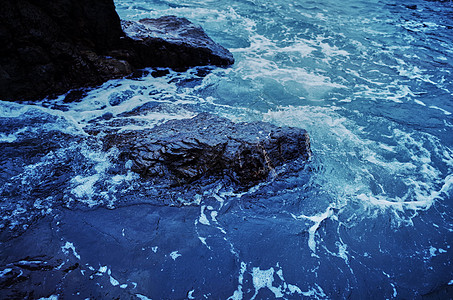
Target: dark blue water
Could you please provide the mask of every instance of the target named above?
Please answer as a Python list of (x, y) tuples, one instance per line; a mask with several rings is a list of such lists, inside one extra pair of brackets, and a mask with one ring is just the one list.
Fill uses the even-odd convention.
[[(448, 299), (453, 297), (453, 74), (453, 5), (451, 1), (282, 1), (229, 0), (225, 1), (138, 1), (116, 0), (117, 11), (123, 19), (137, 19), (171, 14), (185, 17), (202, 26), (214, 40), (229, 48), (236, 60), (235, 66), (225, 69), (195, 68), (182, 73), (172, 71), (164, 77), (145, 75), (141, 78), (114, 80), (88, 92), (81, 102), (64, 103), (64, 96), (32, 105), (0, 102), (0, 153), (1, 157), (0, 194), (1, 223), (0, 282), (2, 297), (65, 299), (228, 299), (301, 299)], [(286, 165), (274, 179), (245, 191), (236, 189), (227, 179), (208, 184), (198, 183), (181, 190), (169, 191), (145, 182), (134, 173), (118, 174), (114, 172), (118, 154), (114, 149), (106, 153), (98, 140), (88, 138), (87, 130), (92, 126), (122, 130), (149, 128), (170, 119), (191, 117), (202, 111), (212, 112), (236, 121), (264, 120), (275, 124), (305, 128), (311, 136), (313, 159), (308, 166)], [(150, 102), (158, 104), (158, 108), (133, 117), (123, 113)], [(114, 118), (101, 118), (110, 112)]]

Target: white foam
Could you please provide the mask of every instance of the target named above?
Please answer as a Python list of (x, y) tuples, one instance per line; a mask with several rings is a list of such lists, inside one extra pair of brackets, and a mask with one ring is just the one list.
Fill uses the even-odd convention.
[[(72, 178), (70, 182), (72, 186), (70, 190), (71, 195), (73, 196), (71, 200), (75, 200), (92, 207), (102, 204), (106, 204), (110, 208), (114, 207), (114, 204), (116, 199), (114, 193), (119, 185), (125, 182), (130, 182), (136, 180), (139, 176), (138, 174), (128, 170), (127, 174), (111, 176), (107, 171), (112, 166), (112, 160), (116, 160), (119, 151), (115, 148), (106, 153), (99, 150), (92, 150), (87, 147), (82, 147), (80, 153), (85, 156), (86, 159), (94, 164), (94, 172), (78, 175)], [(100, 186), (109, 186), (108, 190), (99, 191)]]
[(23, 260), (19, 261), (19, 264), (24, 265), (42, 264), (41, 263), (47, 264), (47, 262), (45, 262), (38, 260), (31, 260), (33, 261), (26, 260)]
[[(450, 174), (446, 175), (434, 164), (433, 155), (445, 162), (451, 171), (453, 164), (451, 150), (444, 148), (436, 138), (430, 135), (421, 133), (408, 133), (389, 123), (391, 134), (383, 137), (396, 144), (388, 144), (381, 141), (367, 140), (361, 132), (362, 128), (337, 114), (337, 108), (303, 107), (287, 107), (274, 111), (270, 111), (264, 115), (264, 120), (281, 125), (293, 126), (305, 128), (310, 132), (314, 158), (321, 160), (321, 164), (328, 169), (323, 173), (312, 173), (312, 179), (322, 189), (335, 196), (338, 202), (337, 208), (347, 207), (348, 203), (355, 202), (360, 202), (372, 218), (376, 212), (376, 208), (384, 212), (389, 209), (398, 212), (403, 212), (407, 210), (419, 211), (429, 209), (435, 201), (443, 199), (449, 194), (453, 183), (453, 178)], [(395, 217), (396, 223), (410, 221), (414, 214), (395, 213), (390, 215)], [(350, 152), (342, 153), (341, 157), (336, 155), (336, 149), (350, 149)], [(405, 189), (396, 193), (392, 190), (396, 184)], [(371, 183), (380, 189), (371, 191)], [(322, 125), (313, 120), (323, 120)], [(376, 178), (375, 173), (379, 174), (380, 180)], [(313, 242), (309, 243), (313, 248)]]
[(174, 260), (175, 260), (179, 257), (183, 255), (181, 254), (179, 254), (178, 251), (174, 251), (170, 253), (170, 257)]
[(316, 48), (312, 46), (305, 40), (298, 40), (296, 39), (291, 45), (284, 47), (279, 47), (278, 50), (279, 51), (283, 53), (294, 53), (299, 55), (303, 57), (309, 56), (312, 52), (316, 50)]
[(297, 286), (296, 285), (288, 284), (287, 286), (291, 294), (297, 293), (298, 294), (303, 294), (302, 290)]
[(34, 109), (34, 107), (29, 105), (24, 105), (17, 103), (13, 102), (3, 101), (0, 100), (0, 116), (10, 118), (16, 118), (22, 115), (31, 109)]
[(100, 204), (93, 198), (97, 195), (95, 187), (94, 187), (96, 183), (103, 179), (103, 175), (110, 165), (109, 156), (110, 154), (99, 152), (95, 152), (89, 149), (83, 148), (81, 152), (85, 157), (91, 160), (96, 163), (94, 168), (96, 172), (95, 174), (84, 176), (78, 175), (71, 180), (71, 182), (74, 186), (71, 191), (78, 201), (84, 202), (91, 207)]
[(141, 300), (152, 300), (152, 299), (147, 297), (147, 296), (140, 294), (135, 294), (135, 296)]
[(206, 241), (206, 238), (204, 237), (199, 237), (201, 236), (198, 237), (199, 239), (202, 243), (203, 244), (209, 249), (211, 249), (208, 245)]
[(337, 46), (332, 46), (327, 43), (324, 42), (324, 38), (319, 36), (317, 37), (316, 38), (316, 45), (320, 47), (325, 55), (325, 56), (329, 58), (335, 56), (340, 56), (349, 57), (350, 53), (348, 51), (339, 49)]
[[(246, 60), (238, 62), (236, 66), (238, 74), (241, 74), (242, 79), (253, 81), (255, 85), (258, 85), (260, 79), (270, 79), (279, 83), (284, 86), (291, 82), (295, 82), (301, 85), (311, 96), (310, 100), (321, 100), (325, 94), (334, 88), (345, 88), (345, 86), (331, 81), (329, 77), (325, 76), (320, 73), (316, 73), (301, 67), (283, 67), (270, 60), (264, 60), (259, 57), (251, 57)], [(263, 88), (258, 86), (255, 88)]]
[(445, 114), (446, 115), (451, 115), (452, 113), (444, 109), (437, 106), (436, 106), (430, 105), (432, 106), (428, 106), (433, 109), (439, 110)]
[[(295, 293), (308, 297), (317, 298), (317, 299), (327, 297), (320, 286), (316, 284), (316, 287), (309, 290), (305, 292), (297, 285), (286, 282), (284, 276), (283, 271), (280, 267), (278, 262), (276, 266), (266, 270), (262, 270), (258, 267), (254, 267), (252, 270), (252, 281), (254, 285), (255, 292), (253, 297), (250, 299), (254, 299), (258, 295), (259, 291), (264, 288), (268, 288), (273, 293), (275, 298), (285, 298), (288, 296), (294, 296)], [(245, 263), (242, 266), (241, 274), (244, 274), (246, 267)], [(277, 281), (281, 281), (276, 287), (275, 276), (276, 275), (278, 276)], [(240, 277), (240, 283), (242, 284), (243, 277)], [(241, 298), (228, 298), (231, 299), (243, 299)], [(237, 291), (242, 291), (242, 289), (238, 289)], [(242, 293), (237, 293), (240, 294), (242, 297)]]
[(323, 290), (319, 285), (315, 284), (317, 286), (314, 288), (312, 288), (305, 292), (302, 292), (302, 295), (306, 297), (314, 298), (319, 299), (319, 298), (326, 299), (327, 297)]
[[(122, 18), (138, 20), (146, 17), (149, 18), (157, 18), (163, 15), (175, 15), (181, 17), (185, 17), (197, 23), (197, 19), (204, 24), (208, 24), (211, 26), (202, 26), (205, 27), (210, 27), (215, 26), (215, 22), (223, 24), (231, 20), (237, 20), (238, 16), (234, 9), (231, 6), (221, 10), (210, 8), (200, 7), (196, 5), (198, 1), (191, 1), (192, 5), (184, 6), (162, 7), (158, 10), (148, 2), (134, 2), (135, 6), (119, 6), (118, 12)], [(213, 0), (203, 1), (203, 7), (207, 3), (215, 1)], [(137, 7), (143, 8), (139, 10)]]
[(11, 272), (13, 270), (10, 268), (5, 268), (5, 269), (0, 271), (0, 278), (5, 276), (7, 274)]
[(61, 247), (63, 253), (68, 254), (68, 250), (72, 250), (72, 254), (78, 259), (80, 260), (81, 257), (80, 256), (77, 252), (75, 247), (73, 243), (69, 242), (66, 242), (64, 246)]
[(60, 296), (56, 295), (52, 295), (48, 297), (42, 297), (37, 300), (58, 300), (58, 297)]
[(347, 248), (347, 245), (344, 243), (336, 242), (336, 244), (338, 248), (338, 257), (342, 258), (345, 262), (348, 266), (349, 260)]
[(292, 215), (296, 219), (307, 219), (315, 223), (315, 224), (310, 227), (308, 231), (309, 233), (308, 245), (312, 252), (316, 254), (316, 249), (315, 234), (321, 223), (326, 219), (330, 218), (333, 214), (333, 207), (329, 206), (326, 210), (325, 212), (312, 216), (308, 216), (302, 215), (298, 216)]
[(118, 286), (119, 284), (119, 283), (113, 276), (109, 275), (110, 281), (110, 283), (114, 286)]
[(11, 143), (16, 142), (19, 134), (29, 131), (29, 129), (28, 127), (24, 127), (13, 133), (7, 135), (3, 133), (0, 133), (0, 142), (4, 142)]
[(91, 199), (95, 191), (94, 186), (94, 184), (98, 182), (101, 177), (100, 174), (95, 174), (90, 176), (84, 177), (80, 175), (79, 175), (72, 179), (72, 183), (77, 185), (70, 191), (78, 198), (85, 198), (89, 200), (85, 201), (90, 207), (96, 205), (97, 203), (98, 202), (91, 201)]
[[(49, 122), (44, 124), (40, 124), (39, 130), (44, 131), (58, 130), (63, 133), (72, 134), (70, 135), (85, 134), (79, 124), (73, 123), (71, 119), (67, 119), (63, 112), (58, 110), (54, 110), (36, 105), (27, 105), (0, 101), (0, 116), (2, 117), (21, 120), (22, 118), (27, 119), (38, 116), (55, 116), (57, 117), (55, 122)], [(28, 132), (33, 133), (37, 133), (37, 128), (29, 127), (21, 127), (16, 132), (6, 135), (1, 133), (0, 138), (6, 142), (12, 142), (16, 141), (18, 135)]]
[(245, 262), (241, 262), (241, 266), (240, 271), (238, 278), (238, 286), (237, 290), (234, 291), (233, 295), (228, 298), (228, 300), (242, 300), (244, 295), (242, 290), (243, 286), (244, 275), (247, 269), (247, 265)]
[(252, 271), (253, 283), (255, 290), (255, 292), (251, 299), (251, 300), (255, 299), (258, 294), (259, 290), (263, 288), (267, 288), (272, 292), (273, 292), (275, 297), (278, 298), (282, 298), (283, 294), (280, 287), (275, 287), (273, 286), (274, 278), (274, 268), (271, 267), (270, 269), (266, 270), (262, 270), (258, 267), (254, 267)]
[(204, 211), (206, 207), (207, 206), (203, 205), (200, 208), (200, 213), (199, 222), (202, 224), (206, 225), (210, 225), (210, 223), (206, 216), (206, 213), (205, 215)]
[(217, 223), (218, 222), (216, 218), (218, 216), (218, 212), (216, 211), (212, 211), (211, 214), (211, 219), (215, 222)]
[(437, 250), (438, 249), (432, 246), (430, 246), (429, 251), (429, 252), (432, 258), (433, 257), (437, 255), (435, 254)]

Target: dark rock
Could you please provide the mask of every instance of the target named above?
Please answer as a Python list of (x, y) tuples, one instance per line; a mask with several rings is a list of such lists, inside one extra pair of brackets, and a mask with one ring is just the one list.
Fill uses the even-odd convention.
[(113, 114), (110, 112), (108, 112), (104, 114), (103, 113), (102, 118), (105, 120), (109, 120), (113, 118)]
[[(202, 30), (185, 19), (170, 16), (157, 19), (147, 19), (137, 22), (128, 21), (123, 23), (127, 33), (132, 37), (127, 37), (122, 30), (120, 20), (115, 10), (113, 0), (63, 0), (47, 1), (25, 0), (3, 0), (0, 12), (0, 100), (28, 100), (49, 97), (82, 87), (98, 85), (110, 79), (124, 76), (131, 73), (136, 69), (147, 67), (161, 67), (184, 68), (199, 65), (214, 65), (225, 66), (233, 63), (233, 57), (227, 50), (213, 42)], [(72, 101), (71, 96), (66, 102)], [(155, 36), (150, 38), (147, 34)]]
[[(10, 140), (0, 141), (0, 195), (1, 209), (3, 217), (0, 221), (0, 231), (4, 231), (8, 228), (14, 227), (18, 223), (28, 223), (41, 216), (44, 208), (49, 203), (57, 203), (62, 200), (64, 190), (70, 186), (71, 178), (81, 171), (77, 167), (85, 164), (82, 169), (89, 167), (79, 147), (86, 138), (70, 133), (75, 131), (72, 126), (65, 118), (51, 115), (37, 109), (29, 109), (15, 118), (0, 116), (0, 127), (2, 135), (11, 136)], [(15, 211), (21, 206), (27, 213), (19, 214)], [(20, 234), (22, 229), (16, 228), (13, 232)], [(61, 131), (57, 128), (66, 128), (67, 132)]]
[(172, 120), (152, 129), (107, 135), (105, 139), (105, 148), (118, 147), (124, 159), (133, 161), (132, 170), (140, 174), (143, 178), (158, 177), (171, 181), (175, 184), (187, 183), (208, 175), (229, 175), (242, 185), (247, 186), (265, 180), (270, 174), (275, 172), (275, 168), (282, 165), (286, 162), (300, 158), (307, 160), (311, 155), (309, 138), (307, 133), (304, 129), (285, 127), (278, 127), (264, 122), (244, 123), (234, 123), (226, 119), (206, 113), (202, 113), (192, 119)]
[(212, 70), (210, 67), (206, 67), (202, 68), (201, 67), (197, 69), (197, 71), (196, 76), (203, 77), (207, 76)]
[(134, 70), (131, 74), (126, 77), (129, 79), (138, 80), (142, 80), (142, 77), (147, 76), (150, 72), (146, 70), (140, 69), (136, 69), (138, 70)]
[(116, 106), (128, 100), (134, 96), (134, 92), (131, 90), (124, 90), (126, 91), (118, 92), (113, 92), (113, 93), (109, 95), (109, 104), (112, 106)]
[(170, 73), (169, 70), (156, 70), (152, 72), (151, 71), (151, 76), (155, 78), (162, 77), (168, 75)]
[(234, 61), (232, 54), (227, 50), (210, 39), (200, 26), (197, 26), (186, 19), (173, 16), (165, 16), (157, 19), (143, 19), (137, 22), (131, 21), (122, 21), (122, 25), (124, 32), (135, 42), (131, 44), (135, 50), (136, 60), (135, 65), (139, 66), (143, 64), (147, 66), (179, 68), (184, 68), (202, 65), (213, 65), (224, 66), (231, 65)]
[(82, 98), (84, 98), (87, 94), (86, 90), (84, 89), (77, 89), (70, 91), (65, 97), (63, 101), (65, 103), (67, 103), (80, 102)]
[(105, 56), (106, 52), (117, 44), (124, 35), (122, 31), (119, 18), (115, 11), (112, 0), (82, 0), (74, 1), (68, 0), (46, 1), (18, 0), (3, 0), (0, 12), (0, 42), (2, 46), (0, 52), (0, 100), (20, 100), (37, 98), (58, 93), (62, 93), (74, 88), (99, 84), (109, 79), (130, 73), (132, 69), (128, 62)]

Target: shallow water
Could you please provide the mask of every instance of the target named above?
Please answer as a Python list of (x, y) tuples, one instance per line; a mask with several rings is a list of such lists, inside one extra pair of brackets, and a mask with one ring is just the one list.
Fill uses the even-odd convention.
[[(292, 298), (335, 299), (453, 297), (452, 239), (453, 235), (453, 32), (453, 2), (412, 1), (402, 4), (395, 1), (298, 1), (136, 1), (116, 0), (115, 4), (121, 19), (138, 19), (170, 14), (185, 17), (202, 26), (212, 38), (233, 52), (236, 62), (231, 68), (196, 68), (155, 78), (151, 69), (141, 78), (113, 80), (87, 92), (80, 102), (64, 103), (65, 95), (33, 105), (0, 102), (0, 134), (2, 169), (0, 193), (2, 240), (0, 277), (4, 296), (100, 298), (191, 298), (235, 299)], [(192, 117), (203, 110), (237, 121), (263, 120), (274, 124), (305, 128), (311, 136), (313, 157), (308, 166), (288, 165), (274, 179), (245, 191), (237, 191), (227, 179), (205, 186), (201, 183), (169, 194), (140, 180), (133, 172), (118, 174), (113, 171), (118, 154), (113, 150), (106, 153), (99, 142), (84, 138), (88, 127), (95, 124), (121, 131), (155, 126), (170, 119)], [(125, 114), (147, 103), (157, 108), (132, 116)]]

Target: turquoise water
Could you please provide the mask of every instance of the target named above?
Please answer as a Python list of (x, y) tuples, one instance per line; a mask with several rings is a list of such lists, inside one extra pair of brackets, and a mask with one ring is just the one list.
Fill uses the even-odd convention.
[[(78, 103), (63, 103), (63, 96), (34, 105), (1, 103), (3, 123), (20, 125), (6, 127), (0, 137), (4, 146), (13, 143), (25, 134), (64, 133), (85, 136), (83, 128), (107, 113), (111, 113), (118, 122), (106, 120), (104, 126), (122, 130), (154, 126), (169, 119), (191, 117), (200, 111), (208, 111), (236, 121), (266, 121), (274, 124), (305, 128), (310, 135), (314, 157), (308, 167), (287, 173), (247, 191), (239, 192), (223, 181), (204, 188), (194, 187), (190, 197), (184, 194), (177, 199), (178, 205), (169, 200), (165, 205), (136, 191), (144, 187), (134, 174), (112, 175), (108, 171), (117, 154), (101, 152), (100, 147), (87, 144), (68, 144), (61, 150), (28, 163), (12, 177), (3, 176), (2, 194), (3, 228), (27, 230), (33, 217), (55, 215), (53, 222), (60, 233), (62, 253), (70, 260), (78, 259), (83, 270), (98, 270), (99, 276), (79, 275), (82, 282), (92, 281), (87, 296), (108, 294), (139, 298), (239, 299), (306, 298), (321, 299), (448, 298), (453, 296), (452, 240), (453, 232), (453, 6), (451, 1), (341, 1), (180, 1), (134, 1), (118, 0), (114, 2), (121, 18), (134, 20), (170, 14), (185, 17), (204, 28), (209, 35), (232, 52), (237, 62), (230, 68), (214, 68), (205, 76), (199, 76), (200, 67), (155, 78), (148, 74), (139, 79), (114, 80), (92, 90)], [(75, 205), (87, 211), (84, 220), (98, 219), (116, 242), (102, 234), (97, 241), (116, 250), (108, 252), (95, 242), (80, 237), (75, 230), (57, 226), (60, 220), (70, 220)], [(43, 196), (36, 191), (43, 179), (42, 172), (61, 162), (71, 165), (71, 172), (58, 192)], [(160, 111), (129, 118), (120, 115), (150, 101), (166, 104)], [(119, 94), (126, 95), (120, 105), (111, 106), (108, 101)], [(128, 222), (115, 222), (115, 214), (128, 215)], [(142, 210), (128, 207), (132, 203), (145, 206)], [(52, 121), (44, 124), (35, 121), (39, 118)], [(93, 235), (86, 226), (80, 231)], [(130, 235), (128, 242), (117, 241)]]
[(264, 120), (279, 124), (306, 128), (311, 134), (315, 157), (326, 170), (334, 187), (342, 187), (339, 196), (367, 198), (367, 204), (381, 200), (404, 205), (428, 208), (444, 185), (447, 190), (451, 184), (452, 111), (452, 77), (451, 22), (452, 8), (450, 2), (439, 3), (426, 1), (402, 4), (379, 1), (364, 2), (348, 1), (340, 5), (336, 2), (252, 1), (225, 2), (167, 1), (116, 1), (117, 9), (123, 19), (137, 19), (168, 14), (183, 16), (204, 27), (213, 38), (233, 52), (237, 63), (231, 68), (214, 72), (187, 93), (211, 105), (212, 109), (239, 121)]

